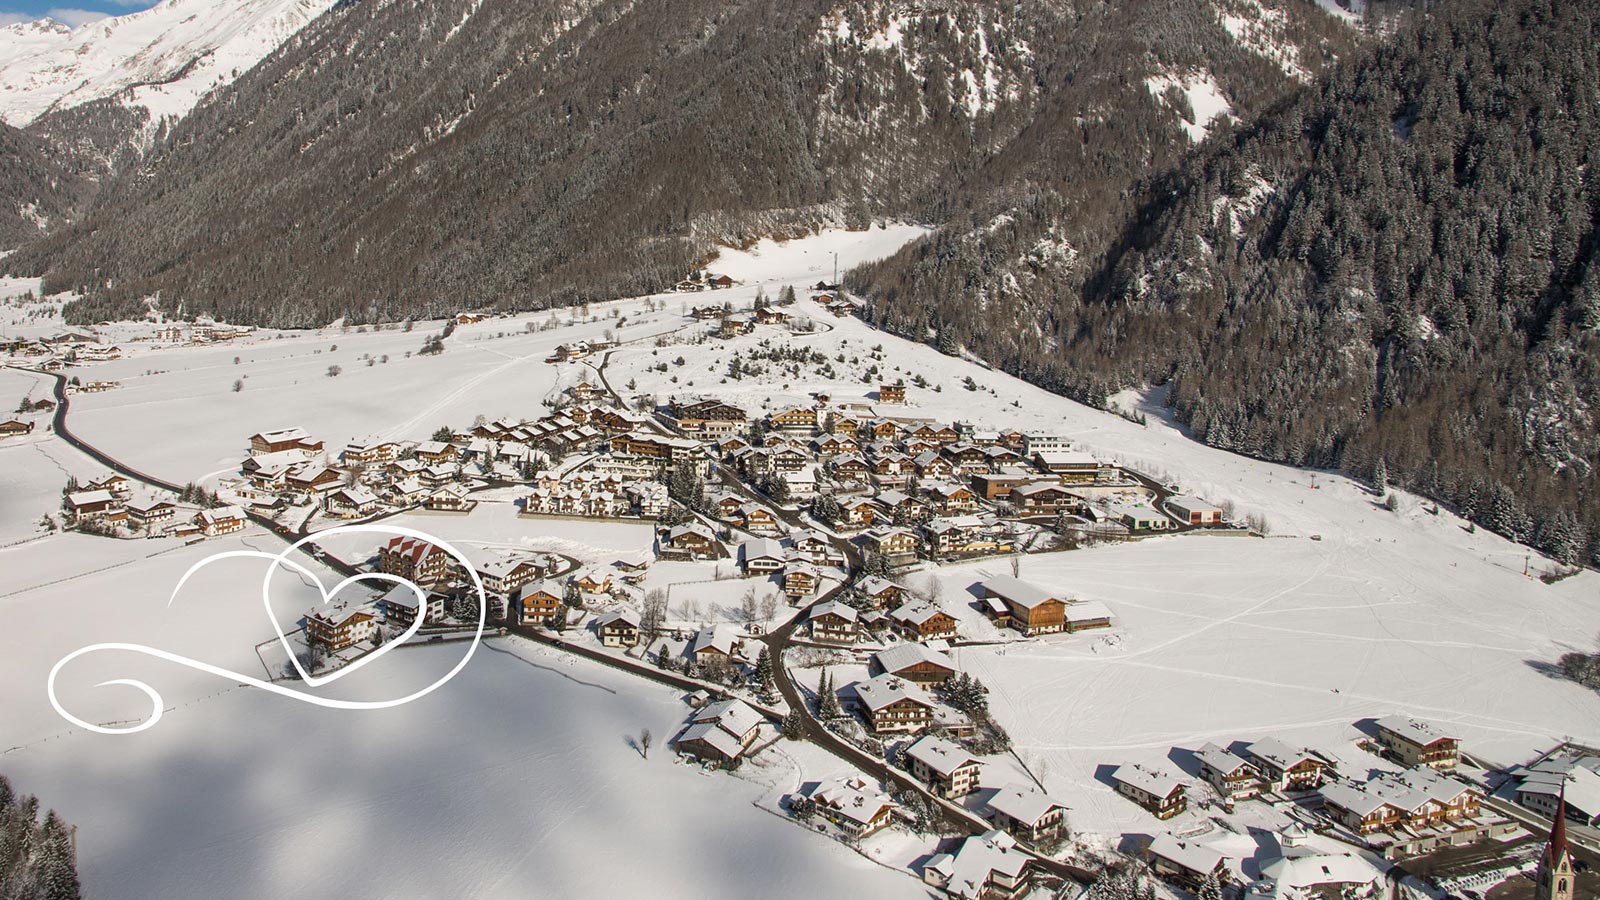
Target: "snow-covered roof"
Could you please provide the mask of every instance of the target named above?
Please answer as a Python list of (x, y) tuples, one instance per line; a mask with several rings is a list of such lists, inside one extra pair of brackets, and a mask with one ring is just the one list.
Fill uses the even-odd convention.
[(957, 744), (936, 736), (929, 735), (919, 739), (903, 751), (908, 758), (920, 761), (932, 771), (942, 776), (948, 776), (957, 769), (970, 764), (978, 764), (982, 762)]
[(597, 621), (597, 628), (604, 628), (610, 625), (621, 623), (637, 628), (642, 625), (642, 617), (638, 612), (630, 607), (620, 607), (603, 614)]
[(1066, 809), (1065, 805), (1058, 802), (1033, 785), (1010, 783), (1001, 788), (986, 801), (987, 806), (994, 811), (1031, 826), (1037, 823), (1055, 808)]
[(845, 818), (860, 825), (866, 825), (881, 814), (885, 808), (893, 809), (895, 805), (888, 795), (860, 775), (846, 774), (827, 779), (812, 787), (808, 796), (815, 802), (828, 808), (832, 814)]
[(764, 559), (783, 560), (786, 556), (779, 540), (764, 537), (750, 540), (740, 545), (740, 558), (746, 562), (757, 559)]
[(1111, 773), (1111, 777), (1118, 782), (1132, 786), (1158, 798), (1170, 797), (1174, 791), (1182, 787), (1180, 780), (1166, 772), (1137, 765), (1124, 765), (1118, 767)]
[(921, 625), (936, 615), (941, 614), (942, 610), (923, 600), (912, 600), (896, 608), (891, 614), (895, 620)]
[(380, 501), (374, 494), (362, 487), (343, 487), (333, 493), (332, 498), (340, 498), (344, 502), (357, 506), (376, 504)]
[(885, 673), (896, 673), (914, 665), (929, 663), (941, 666), (953, 672), (957, 669), (952, 660), (946, 655), (916, 642), (903, 642), (875, 654), (874, 659)]
[(761, 723), (762, 717), (756, 711), (743, 701), (736, 698), (731, 698), (705, 705), (691, 716), (691, 722), (698, 723), (715, 722), (735, 735), (742, 736)]
[(692, 656), (707, 650), (715, 650), (732, 657), (743, 640), (743, 635), (734, 626), (726, 624), (718, 624), (697, 632), (691, 640), (688, 651)]
[(1022, 607), (1030, 610), (1047, 602), (1063, 602), (1062, 598), (1043, 587), (1008, 575), (1002, 575), (986, 579), (983, 583), (985, 590), (1017, 604)]
[(1232, 752), (1213, 743), (1208, 742), (1199, 750), (1195, 752), (1196, 758), (1214, 770), (1227, 774), (1235, 772), (1240, 768), (1248, 765), (1245, 760)]
[(675, 739), (680, 743), (697, 740), (706, 743), (728, 758), (737, 757), (743, 750), (742, 741), (716, 721), (693, 722)]
[(1163, 858), (1193, 872), (1204, 873), (1213, 872), (1226, 857), (1225, 854), (1206, 844), (1190, 841), (1179, 840), (1169, 833), (1164, 832), (1154, 837), (1148, 849), (1150, 854)]
[(856, 682), (851, 686), (859, 700), (870, 710), (875, 712), (902, 700), (908, 700), (930, 708), (934, 706), (933, 702), (923, 690), (915, 684), (892, 674), (885, 673), (866, 680)]
[(857, 610), (839, 601), (830, 601), (813, 606), (809, 614), (809, 619), (816, 619), (825, 615), (833, 615), (838, 616), (850, 622), (858, 621), (859, 614)]
[(67, 495), (68, 503), (74, 507), (113, 502), (114, 498), (110, 492), (103, 490), (71, 492)]
[(1428, 722), (1405, 716), (1396, 715), (1379, 718), (1375, 723), (1378, 727), (1396, 735), (1413, 744), (1425, 747), (1437, 741), (1454, 739)]
[(861, 591), (870, 596), (875, 596), (889, 590), (902, 590), (901, 586), (890, 580), (874, 575), (869, 575), (862, 579), (857, 586)]
[[(381, 601), (388, 609), (401, 608), (416, 611), (419, 607), (419, 591), (409, 584), (397, 584), (382, 596)], [(424, 598), (428, 597), (425, 592), (420, 592)]]
[(1315, 755), (1308, 750), (1293, 748), (1276, 738), (1268, 737), (1246, 746), (1246, 751), (1252, 756), (1281, 770), (1287, 770), (1309, 759), (1315, 759)]
[(1097, 601), (1082, 601), (1068, 604), (1065, 610), (1065, 620), (1069, 623), (1087, 622), (1112, 619), (1113, 617), (1109, 608), (1104, 603)]
[(997, 873), (1008, 879), (1015, 880), (1029, 863), (1031, 858), (1018, 849), (1014, 839), (1002, 831), (996, 830), (977, 836), (967, 837), (954, 854), (936, 854), (924, 866), (945, 875), (945, 889), (952, 897), (971, 900), (987, 895), (987, 888), (993, 876)]
[(1351, 852), (1338, 853), (1323, 853), (1280, 858), (1263, 865), (1261, 869), (1262, 878), (1273, 882), (1279, 895), (1286, 889), (1297, 892), (1324, 885), (1347, 884), (1370, 884), (1383, 877), (1383, 872), (1367, 860)]

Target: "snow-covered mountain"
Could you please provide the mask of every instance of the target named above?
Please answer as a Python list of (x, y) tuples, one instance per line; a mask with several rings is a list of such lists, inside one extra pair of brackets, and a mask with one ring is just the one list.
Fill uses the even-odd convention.
[(233, 80), (334, 4), (335, 0), (165, 0), (151, 9), (70, 28), (49, 18), (0, 28), (0, 121), (22, 128), (44, 113), (123, 93), (128, 106), (145, 106), (153, 119), (185, 115), (208, 91)]

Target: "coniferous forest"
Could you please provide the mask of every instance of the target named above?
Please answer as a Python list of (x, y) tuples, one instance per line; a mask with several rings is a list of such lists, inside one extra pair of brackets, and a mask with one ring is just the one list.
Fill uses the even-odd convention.
[(6, 778), (0, 774), (0, 898), (7, 900), (78, 900), (80, 889), (75, 863), (70, 828), (52, 809), (40, 819), (40, 805), (37, 797), (17, 795)]

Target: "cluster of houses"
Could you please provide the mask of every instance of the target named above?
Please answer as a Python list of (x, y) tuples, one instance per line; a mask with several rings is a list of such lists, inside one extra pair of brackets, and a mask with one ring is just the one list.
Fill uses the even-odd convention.
[[(1403, 768), (1393, 773), (1374, 769), (1341, 775), (1336, 757), (1271, 738), (1226, 748), (1209, 742), (1193, 753), (1200, 779), (1230, 813), (1237, 802), (1258, 799), (1293, 802), (1290, 808), (1317, 815), (1312, 829), (1347, 843), (1396, 857), (1452, 846), (1458, 846), (1506, 833), (1511, 823), (1484, 815), (1484, 788), (1453, 776), (1460, 758), (1459, 741), (1430, 723), (1397, 714), (1371, 721), (1375, 739), (1367, 744)], [(1237, 854), (1222, 845), (1192, 842), (1164, 833), (1151, 842), (1145, 854), (1154, 872), (1191, 889), (1208, 877), (1240, 882)], [(1161, 819), (1169, 819), (1187, 810), (1190, 784), (1160, 767), (1124, 764), (1110, 774), (1117, 791)], [(1284, 895), (1265, 867), (1246, 893), (1273, 896)], [(1303, 825), (1288, 836), (1292, 845), (1304, 841)]]
[(101, 343), (96, 335), (75, 331), (66, 331), (38, 339), (0, 339), (0, 352), (20, 360), (26, 367), (55, 372), (71, 366), (122, 359), (123, 352), (119, 346)]
[(70, 526), (96, 525), (113, 528), (138, 528), (151, 537), (221, 536), (245, 530), (249, 521), (245, 511), (233, 504), (198, 510), (191, 515), (179, 516), (179, 506), (167, 501), (132, 502), (131, 484), (123, 475), (112, 474), (81, 484), (66, 494), (63, 503), (63, 512)]

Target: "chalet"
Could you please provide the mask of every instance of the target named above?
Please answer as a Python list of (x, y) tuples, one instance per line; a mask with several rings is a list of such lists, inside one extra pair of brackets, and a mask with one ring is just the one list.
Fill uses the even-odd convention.
[(130, 517), (133, 521), (146, 526), (156, 523), (174, 520), (176, 513), (176, 508), (174, 504), (168, 502), (160, 501), (142, 505), (133, 504), (126, 507)]
[(1165, 772), (1136, 765), (1122, 765), (1110, 773), (1118, 792), (1152, 812), (1159, 819), (1169, 819), (1183, 812), (1187, 807), (1185, 787), (1180, 781)]
[(988, 526), (979, 517), (967, 515), (936, 519), (925, 524), (923, 530), (927, 537), (931, 553), (942, 556), (967, 555), (998, 551), (1004, 548), (1004, 544), (990, 535)]
[(634, 513), (643, 518), (658, 518), (666, 514), (671, 509), (670, 494), (666, 486), (655, 482), (634, 482), (625, 486), (624, 492), (632, 501)]
[(1146, 503), (1114, 503), (1111, 507), (1111, 516), (1134, 533), (1165, 530), (1171, 527), (1170, 519)]
[(401, 448), (400, 444), (390, 441), (373, 441), (363, 442), (351, 442), (342, 453), (342, 459), (345, 464), (351, 466), (382, 465), (400, 458)]
[(909, 638), (915, 640), (953, 639), (956, 635), (956, 620), (947, 613), (922, 600), (914, 600), (897, 607), (890, 615), (892, 622)]
[(1010, 576), (995, 576), (983, 582), (984, 597), (1000, 599), (1008, 608), (1010, 626), (1030, 636), (1064, 631), (1067, 601), (1045, 588)]
[(475, 563), (474, 570), (487, 592), (502, 596), (508, 596), (524, 585), (543, 576), (546, 568), (532, 559), (496, 556), (482, 559)]
[(216, 536), (243, 531), (248, 521), (247, 517), (243, 510), (236, 506), (229, 505), (201, 511), (196, 518), (196, 524), (206, 536)]
[(1293, 748), (1274, 738), (1266, 738), (1245, 747), (1248, 758), (1261, 774), (1268, 788), (1276, 792), (1314, 790), (1323, 784), (1332, 768), (1329, 763), (1309, 750)]
[(426, 592), (419, 603), (418, 590), (407, 584), (398, 584), (383, 595), (380, 602), (384, 612), (385, 622), (407, 629), (415, 622), (420, 611), (424, 624), (440, 622), (444, 617), (446, 611), (444, 595), (434, 592)]
[(955, 475), (955, 468), (951, 461), (932, 450), (927, 450), (917, 455), (913, 460), (913, 466), (919, 477), (926, 479), (947, 479)]
[(529, 582), (518, 588), (514, 596), (515, 603), (520, 612), (521, 621), (525, 624), (548, 624), (565, 611), (565, 590), (561, 584), (551, 579), (541, 579)]
[(869, 671), (899, 677), (925, 687), (941, 685), (957, 673), (955, 665), (947, 655), (917, 642), (904, 642), (873, 654)]
[(742, 756), (755, 741), (759, 733), (762, 717), (740, 699), (727, 699), (704, 706), (692, 715), (687, 727), (672, 741), (678, 751), (696, 758), (717, 763), (727, 763)]
[(605, 567), (597, 566), (586, 569), (569, 580), (580, 592), (594, 594), (608, 593), (611, 589), (612, 581), (610, 570)]
[(1084, 507), (1082, 497), (1072, 493), (1058, 483), (1050, 482), (1034, 482), (1013, 487), (1010, 491), (1009, 501), (1020, 515), (1053, 515), (1062, 512), (1078, 512)]
[(896, 451), (887, 451), (874, 456), (871, 468), (872, 473), (879, 483), (885, 485), (902, 485), (907, 482), (914, 467), (911, 457)]
[(923, 736), (902, 751), (902, 763), (914, 777), (936, 795), (946, 799), (955, 799), (978, 790), (982, 763), (958, 745), (937, 736)]
[(794, 406), (773, 412), (769, 416), (769, 425), (775, 430), (800, 433), (810, 433), (816, 430), (817, 424), (817, 410), (813, 407)]
[(795, 554), (814, 563), (822, 565), (845, 565), (847, 560), (844, 553), (827, 537), (813, 530), (805, 529), (795, 531), (790, 534), (790, 540)]
[(456, 315), (454, 320), (459, 325), (475, 324), (486, 320), (488, 316), (484, 314), (471, 312), (461, 312)]
[(690, 313), (693, 318), (700, 321), (706, 321), (714, 319), (720, 319), (727, 311), (721, 307), (711, 305), (693, 308)]
[(813, 786), (801, 793), (814, 803), (816, 813), (852, 838), (858, 839), (879, 831), (891, 824), (896, 805), (889, 797), (861, 775), (848, 774), (836, 776)]
[(640, 640), (642, 621), (640, 614), (632, 608), (624, 607), (605, 613), (596, 621), (596, 631), (604, 647), (623, 648), (636, 646)]
[(722, 546), (707, 528), (697, 523), (689, 523), (675, 526), (666, 532), (660, 543), (663, 550), (678, 556), (693, 559), (714, 559), (723, 554)]
[(854, 702), (866, 717), (871, 730), (878, 733), (917, 733), (932, 723), (934, 704), (917, 684), (886, 674), (852, 684), (846, 689), (853, 697)]
[(413, 476), (399, 479), (390, 484), (385, 492), (392, 503), (402, 506), (409, 506), (420, 504), (429, 495), (429, 489), (424, 486), (419, 478)]
[(891, 565), (902, 565), (916, 560), (921, 543), (915, 533), (903, 528), (883, 528), (867, 531), (858, 538), (863, 548), (868, 552), (885, 557)]
[(1211, 785), (1227, 803), (1257, 797), (1262, 792), (1262, 779), (1253, 766), (1237, 755), (1213, 743), (1207, 743), (1194, 754), (1200, 763), (1200, 776)]
[(879, 402), (887, 404), (902, 404), (906, 402), (906, 387), (904, 382), (893, 384), (880, 384), (878, 394)]
[(1408, 766), (1441, 769), (1455, 769), (1459, 762), (1459, 739), (1442, 732), (1430, 723), (1404, 716), (1388, 716), (1376, 720), (1378, 742), (1387, 751)]
[(1222, 509), (1190, 496), (1178, 495), (1170, 497), (1165, 501), (1167, 509), (1179, 520), (1193, 526), (1209, 526), (1222, 524), (1223, 518)]
[(923, 863), (923, 881), (959, 900), (1010, 900), (1028, 895), (1032, 889), (1038, 866), (1034, 858), (1017, 848), (1015, 839), (1002, 830), (996, 829), (987, 833), (963, 838), (953, 852), (938, 852)]
[(944, 515), (960, 514), (976, 510), (978, 505), (975, 494), (968, 488), (961, 485), (943, 482), (936, 482), (925, 485), (924, 489), (938, 512)]
[(431, 440), (417, 444), (414, 453), (415, 458), (427, 464), (437, 464), (455, 462), (458, 458), (458, 450), (452, 443)]
[(72, 520), (77, 523), (103, 520), (120, 521), (128, 517), (121, 502), (111, 492), (104, 490), (88, 490), (68, 493), (65, 499), (65, 511)]
[(741, 408), (716, 400), (705, 400), (693, 403), (685, 404), (675, 402), (669, 406), (669, 410), (682, 431), (709, 437), (726, 437), (743, 428), (748, 414)]
[(1563, 814), (1567, 819), (1591, 826), (1600, 823), (1600, 771), (1600, 758), (1569, 753), (1548, 757), (1530, 766), (1513, 768), (1512, 774), (1517, 777), (1516, 802), (1548, 818)]
[(729, 338), (752, 333), (756, 324), (755, 317), (747, 313), (725, 315), (720, 321), (717, 332), (719, 337)]
[(745, 647), (745, 636), (738, 629), (726, 624), (720, 624), (697, 631), (684, 652), (696, 663), (702, 665), (731, 664), (743, 658)]
[(478, 501), (470, 498), (466, 487), (459, 484), (446, 484), (429, 493), (421, 504), (429, 511), (463, 513), (471, 512), (478, 505)]
[(775, 307), (767, 306), (755, 310), (755, 322), (762, 325), (784, 325), (789, 321), (790, 315), (786, 312)]
[(568, 392), (578, 403), (587, 403), (592, 402), (604, 396), (605, 392), (603, 388), (587, 381), (583, 381), (568, 388)]
[(321, 645), (331, 652), (337, 652), (373, 637), (376, 631), (376, 623), (372, 614), (362, 611), (324, 610), (313, 610), (304, 616), (304, 626), (307, 640)]
[(740, 517), (741, 509), (747, 501), (741, 495), (730, 492), (722, 492), (712, 496), (710, 502), (716, 516), (724, 521), (737, 522)]
[(700, 442), (688, 439), (671, 437), (642, 431), (636, 431), (611, 438), (610, 446), (613, 453), (650, 459), (662, 464), (671, 464), (692, 456), (701, 446)]
[(787, 556), (778, 541), (770, 538), (758, 538), (739, 545), (739, 560), (746, 573), (751, 575), (770, 574), (783, 570), (787, 562)]
[(877, 608), (891, 608), (899, 605), (904, 589), (896, 583), (878, 576), (869, 575), (862, 578), (854, 587)]
[(30, 434), (34, 426), (34, 422), (11, 419), (0, 422), (0, 438), (18, 436)]
[(831, 431), (842, 436), (847, 436), (853, 438), (858, 438), (861, 427), (861, 421), (857, 417), (841, 411), (835, 411), (828, 417), (828, 426)]
[(552, 359), (556, 361), (571, 361), (587, 356), (591, 352), (589, 344), (583, 340), (578, 342), (560, 344), (554, 349)]
[(869, 527), (873, 525), (879, 513), (878, 506), (874, 500), (866, 498), (845, 499), (840, 502), (841, 519), (839, 524), (844, 525), (862, 527)]
[(836, 456), (846, 452), (852, 452), (860, 448), (854, 441), (831, 434), (825, 434), (812, 442), (812, 448), (819, 456), (826, 457)]
[(344, 487), (333, 491), (326, 496), (325, 507), (328, 514), (334, 517), (352, 519), (369, 515), (377, 511), (380, 505), (379, 498), (363, 487)]
[(379, 571), (390, 575), (394, 575), (416, 584), (426, 586), (440, 583), (448, 579), (455, 569), (455, 563), (448, 552), (426, 541), (415, 538), (402, 536), (393, 538), (379, 549)]
[(989, 817), (996, 827), (1004, 830), (1016, 837), (1035, 844), (1063, 836), (1065, 832), (1065, 806), (1051, 798), (1035, 786), (1012, 783), (1002, 787), (984, 801)]
[(806, 562), (790, 562), (784, 568), (784, 593), (793, 601), (811, 594), (815, 592), (820, 582), (820, 573), (816, 567)]
[(755, 503), (747, 503), (742, 505), (739, 511), (738, 520), (746, 530), (756, 534), (773, 535), (780, 533), (778, 520), (773, 512)]
[(890, 419), (879, 418), (871, 421), (864, 426), (868, 439), (875, 441), (894, 441), (900, 436), (902, 429), (900, 424)]
[(337, 470), (315, 464), (310, 464), (289, 471), (284, 478), (285, 488), (298, 493), (315, 496), (329, 493), (340, 487), (344, 480), (344, 475)]
[(812, 639), (819, 642), (849, 644), (855, 643), (858, 633), (858, 613), (855, 609), (837, 601), (830, 601), (813, 606), (808, 617)]
[(1008, 447), (993, 445), (985, 445), (983, 449), (988, 471), (1002, 471), (1015, 468), (1024, 465), (1024, 459), (1019, 453)]
[(131, 494), (131, 484), (127, 478), (119, 474), (110, 474), (102, 478), (90, 481), (83, 485), (84, 490), (97, 490), (109, 492), (114, 496), (124, 500)]
[(1159, 877), (1170, 880), (1193, 892), (1209, 877), (1214, 877), (1224, 884), (1230, 879), (1226, 855), (1207, 845), (1192, 841), (1179, 840), (1169, 833), (1162, 833), (1154, 838), (1144, 853), (1152, 872)]
[(735, 282), (730, 276), (725, 274), (721, 275), (709, 276), (706, 283), (714, 289), (720, 289), (732, 287)]
[(294, 451), (308, 457), (323, 452), (323, 442), (310, 439), (307, 433), (301, 428), (291, 428), (258, 433), (250, 437), (251, 455), (258, 455), (288, 451)]

